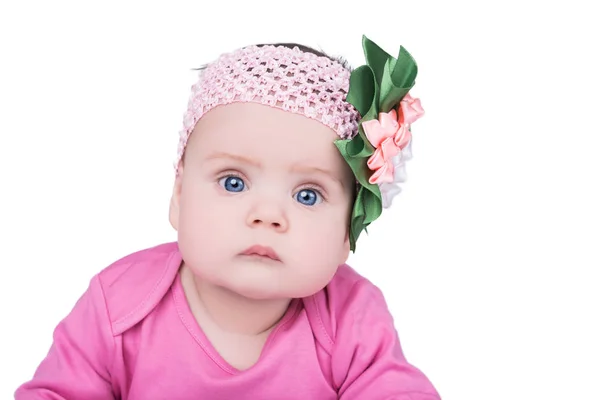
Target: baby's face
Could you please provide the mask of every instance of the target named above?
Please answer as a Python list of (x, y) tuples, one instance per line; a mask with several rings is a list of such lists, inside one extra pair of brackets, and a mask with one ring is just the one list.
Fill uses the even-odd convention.
[[(185, 263), (197, 276), (251, 298), (276, 298), (305, 297), (323, 288), (333, 276), (338, 266), (346, 261), (349, 253), (348, 225), (355, 179), (333, 142), (338, 138), (333, 130), (312, 119), (255, 103), (235, 103), (210, 110), (198, 123), (187, 144), (185, 159), (175, 186), (170, 219), (178, 234), (179, 245)], [(255, 245), (272, 249), (274, 259), (243, 253)]]

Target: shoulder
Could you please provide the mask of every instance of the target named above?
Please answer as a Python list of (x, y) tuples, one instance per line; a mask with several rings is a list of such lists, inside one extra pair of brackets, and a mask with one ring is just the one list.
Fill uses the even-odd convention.
[(424, 373), (406, 360), (394, 322), (383, 294), (378, 287), (345, 264), (338, 272), (329, 285), (310, 299), (311, 311), (307, 311), (317, 339), (329, 354), (332, 384), (341, 399), (366, 399), (375, 397), (388, 399), (439, 400), (439, 396), (435, 388)]
[(181, 261), (179, 250), (176, 242), (166, 243), (129, 254), (113, 263), (104, 269), (96, 276), (103, 294), (108, 315), (114, 335), (119, 335), (143, 319), (160, 301), (171, 286), (177, 275)]
[(331, 350), (339, 337), (343, 335), (343, 328), (356, 323), (366, 323), (365, 316), (372, 318), (383, 318), (386, 322), (393, 323), (384, 297), (380, 289), (368, 279), (361, 275), (348, 265), (344, 264), (340, 267), (331, 281), (324, 289), (304, 300), (308, 315), (313, 325), (318, 326), (317, 332), (318, 339), (324, 347)]

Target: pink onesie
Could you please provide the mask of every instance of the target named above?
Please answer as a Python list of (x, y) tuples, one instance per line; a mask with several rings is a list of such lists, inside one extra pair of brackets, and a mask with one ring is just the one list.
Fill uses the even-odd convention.
[(284, 317), (269, 337), (258, 362), (248, 370), (238, 371), (223, 360), (211, 345), (196, 322), (186, 301), (179, 275), (181, 257), (176, 243), (168, 243), (132, 254), (114, 263), (93, 278), (89, 287), (70, 313), (56, 328), (52, 347), (30, 381), (18, 388), (14, 396), (18, 400), (51, 399), (88, 400), (121, 399), (125, 400), (186, 399), (268, 400), (272, 399), (301, 400), (340, 399), (372, 400), (440, 400), (436, 390), (424, 374), (405, 360), (390, 313), (381, 292), (347, 265), (341, 266), (330, 284), (315, 295), (293, 301)]

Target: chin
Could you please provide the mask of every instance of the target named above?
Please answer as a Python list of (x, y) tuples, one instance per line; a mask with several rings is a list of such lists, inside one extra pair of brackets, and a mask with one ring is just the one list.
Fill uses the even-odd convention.
[(246, 280), (247, 281), (232, 281), (226, 279), (220, 283), (225, 288), (243, 297), (255, 300), (270, 300), (287, 298), (291, 297), (286, 294), (286, 290), (280, 287), (275, 287), (264, 282), (258, 282)]
[(323, 289), (328, 282), (322, 283), (317, 283), (299, 284), (297, 278), (291, 277), (287, 281), (279, 285), (270, 285), (265, 283), (252, 285), (243, 285), (231, 286), (230, 289), (242, 296), (256, 300), (270, 300), (281, 299), (304, 298), (313, 295)]
[(215, 283), (224, 288), (238, 295), (249, 299), (258, 300), (275, 300), (282, 299), (301, 298), (313, 294), (319, 290), (303, 287), (298, 287), (297, 282), (293, 282), (293, 278), (288, 279), (284, 282), (277, 283), (273, 280), (264, 280), (244, 279), (244, 277), (240, 276), (241, 279), (232, 280), (231, 277), (224, 277)]

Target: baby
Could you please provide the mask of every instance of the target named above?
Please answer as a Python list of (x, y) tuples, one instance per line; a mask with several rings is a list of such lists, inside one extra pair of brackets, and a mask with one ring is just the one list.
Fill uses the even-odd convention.
[(398, 184), (404, 180), (404, 161), (410, 158), (411, 124), (423, 114), (419, 101), (408, 94), (418, 71), (413, 59), (402, 47), (396, 60), (367, 38), (362, 38), (367, 63), (352, 71), (344, 63), (310, 48), (293, 44), (249, 46), (222, 56), (201, 70), (198, 83), (193, 86), (181, 134), (169, 218), (178, 240), (128, 255), (94, 276), (89, 287), (66, 318), (56, 328), (51, 349), (30, 380), (17, 389), (15, 399), (147, 400), (156, 399), (306, 400), (337, 399), (435, 400), (440, 398), (427, 376), (406, 361), (389, 311), (381, 291), (345, 263), (360, 234), (400, 192)]

